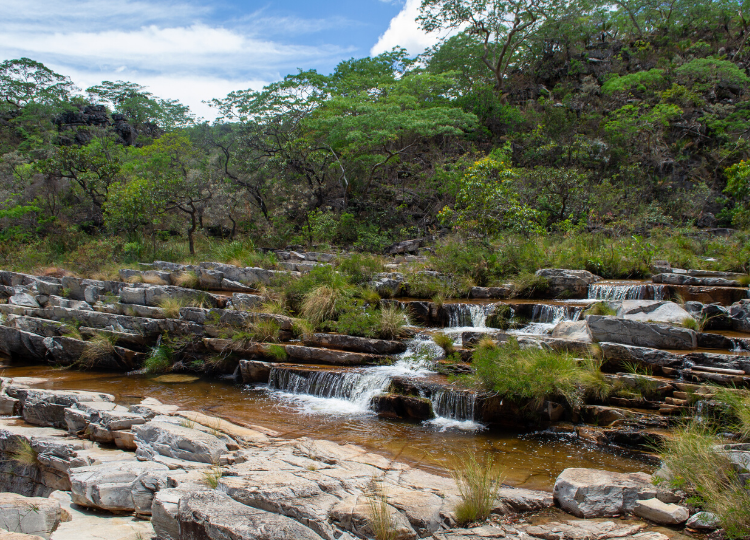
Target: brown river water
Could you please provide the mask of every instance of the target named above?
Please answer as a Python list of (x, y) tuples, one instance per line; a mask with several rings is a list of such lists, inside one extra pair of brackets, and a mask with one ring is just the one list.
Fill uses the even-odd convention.
[(505, 482), (510, 485), (534, 489), (551, 490), (555, 479), (562, 470), (569, 467), (587, 467), (623, 472), (654, 472), (654, 463), (625, 452), (606, 450), (557, 436), (513, 433), (507, 431), (446, 429), (433, 425), (381, 419), (369, 413), (346, 411), (346, 403), (341, 404), (341, 413), (337, 414), (335, 402), (328, 402), (324, 408), (317, 410), (314, 403), (301, 403), (294, 397), (264, 388), (253, 388), (215, 380), (200, 380), (190, 383), (169, 384), (157, 381), (155, 377), (53, 369), (45, 366), (9, 366), (0, 366), (2, 377), (39, 377), (47, 380), (40, 387), (51, 389), (68, 389), (107, 392), (113, 394), (118, 402), (125, 405), (139, 402), (143, 397), (153, 397), (167, 403), (221, 417), (239, 424), (255, 424), (278, 431), (285, 437), (310, 437), (360, 445), (370, 450), (440, 474), (465, 452), (490, 453), (505, 469)]

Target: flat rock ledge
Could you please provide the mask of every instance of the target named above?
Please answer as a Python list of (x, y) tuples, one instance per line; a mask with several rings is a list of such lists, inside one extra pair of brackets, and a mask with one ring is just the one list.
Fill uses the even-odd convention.
[[(370, 503), (375, 482), (383, 488), (385, 506), (399, 540), (430, 538), (441, 540), (492, 538), (533, 538), (666, 540), (666, 535), (645, 531), (646, 525), (570, 519), (541, 525), (522, 524), (511, 526), (489, 523), (470, 529), (458, 529), (453, 511), (460, 497), (454, 480), (395, 462), (357, 446), (304, 438), (291, 440), (263, 428), (243, 427), (195, 412), (183, 411), (150, 398), (128, 408), (118, 405), (105, 394), (31, 390), (32, 381), (2, 379), (4, 392), (17, 396), (19, 408), (33, 407), (36, 414), (0, 418), (0, 490), (19, 493), (0, 496), (0, 528), (7, 524), (16, 531), (54, 540), (132, 539), (156, 537), (163, 540), (287, 540), (350, 540), (373, 537)], [(540, 511), (555, 505), (584, 518), (631, 513), (638, 501), (657, 498), (680, 516), (684, 509), (673, 504), (678, 498), (651, 485), (649, 476), (641, 473), (627, 475), (570, 468), (559, 477), (554, 493), (502, 487), (492, 513), (498, 515)], [(17, 523), (22, 508), (41, 508), (23, 531)], [(47, 426), (59, 423), (60, 409), (68, 430)], [(22, 464), (17, 457), (19, 449), (28, 449)], [(40, 417), (47, 410), (56, 420)], [(143, 521), (132, 522), (133, 514)]]

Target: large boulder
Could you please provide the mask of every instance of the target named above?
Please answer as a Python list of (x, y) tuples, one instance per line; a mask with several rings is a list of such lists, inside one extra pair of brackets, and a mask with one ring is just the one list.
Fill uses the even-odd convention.
[(573, 270), (549, 268), (537, 270), (536, 275), (545, 278), (548, 284), (548, 293), (555, 297), (574, 298), (587, 298), (589, 285), (600, 280), (600, 277), (585, 270)]
[(59, 502), (53, 499), (38, 497), (27, 497), (11, 493), (0, 493), (0, 527), (6, 530), (29, 535), (35, 535), (49, 540), (51, 534), (58, 526), (64, 516)]
[(584, 321), (562, 321), (555, 326), (552, 333), (553, 338), (565, 339), (577, 342), (592, 343), (593, 339), (587, 323), (584, 319)]
[(226, 443), (218, 437), (183, 425), (159, 421), (155, 419), (145, 424), (133, 426), (132, 430), (136, 436), (135, 442), (138, 447), (137, 455), (142, 458), (152, 458), (157, 454), (163, 456), (189, 461), (205, 463), (218, 463), (220, 457), (228, 451)]
[(133, 495), (134, 482), (144, 473), (169, 470), (165, 465), (149, 461), (120, 461), (76, 468), (71, 470), (70, 474), (72, 498), (74, 503), (82, 506), (101, 509), (113, 512), (131, 512), (135, 510)]
[(624, 319), (643, 322), (655, 322), (675, 324), (680, 324), (687, 319), (693, 319), (690, 313), (674, 302), (666, 301), (636, 300), (623, 300), (618, 311), (617, 316)]
[(697, 345), (697, 335), (695, 331), (665, 324), (654, 324), (628, 320), (607, 316), (589, 315), (586, 319), (593, 338), (596, 342), (612, 342), (630, 345), (663, 349), (695, 349)]
[(682, 356), (677, 354), (648, 347), (639, 347), (620, 343), (602, 342), (599, 345), (602, 352), (602, 356), (606, 362), (616, 368), (622, 365), (623, 362), (635, 362), (653, 367), (660, 367), (678, 368), (682, 366), (684, 360)]
[(578, 517), (589, 518), (612, 516), (625, 513), (632, 513), (637, 500), (659, 497), (669, 502), (676, 502), (677, 498), (670, 493), (658, 490), (651, 482), (651, 476), (645, 473), (618, 473), (595, 469), (575, 468), (567, 468), (559, 475), (554, 485), (553, 496), (562, 509)]
[(240, 360), (239, 366), (242, 382), (247, 384), (254, 383), (268, 383), (271, 370), (274, 365), (273, 363), (256, 360)]
[(206, 491), (183, 496), (180, 500), (178, 516), (180, 539), (201, 540), (323, 540), (320, 536), (307, 527), (288, 517), (243, 505), (235, 501), (225, 494), (215, 491)]
[(65, 410), (70, 407), (80, 402), (113, 402), (115, 397), (110, 394), (83, 391), (43, 390), (10, 387), (7, 391), (9, 395), (20, 400), (22, 404), (22, 415), (25, 421), (32, 424), (42, 426), (49, 426), (66, 429)]

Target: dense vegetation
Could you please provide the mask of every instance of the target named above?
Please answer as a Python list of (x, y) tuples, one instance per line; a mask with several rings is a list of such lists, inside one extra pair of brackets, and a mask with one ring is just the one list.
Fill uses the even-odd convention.
[[(578, 252), (572, 265), (615, 277), (642, 274), (658, 242), (645, 237), (667, 238), (677, 226), (750, 226), (750, 101), (748, 97), (748, 5), (735, 0), (670, 1), (628, 0), (611, 4), (557, 0), (464, 1), (423, 0), (420, 22), (426, 30), (457, 29), (453, 36), (413, 59), (402, 48), (370, 58), (345, 60), (329, 75), (303, 70), (259, 91), (237, 91), (211, 101), (219, 119), (212, 123), (196, 120), (180, 102), (157, 98), (135, 83), (107, 81), (81, 92), (65, 77), (30, 59), (8, 60), (0, 64), (0, 260), (4, 266), (25, 268), (62, 261), (81, 270), (90, 261), (132, 261), (155, 256), (181, 258), (213, 251), (227, 238), (262, 247), (331, 244), (378, 252), (393, 241), (448, 230), (485, 242), (474, 282), (486, 283), (510, 273), (522, 273), (556, 258), (555, 252)], [(720, 248), (730, 256), (729, 268), (748, 269), (741, 238)], [(559, 235), (574, 236), (593, 233), (583, 244), (555, 248)], [(712, 255), (705, 245), (688, 250), (668, 244), (692, 257)], [(498, 254), (492, 247), (492, 238), (511, 238)], [(617, 244), (631, 254), (614, 254)]]

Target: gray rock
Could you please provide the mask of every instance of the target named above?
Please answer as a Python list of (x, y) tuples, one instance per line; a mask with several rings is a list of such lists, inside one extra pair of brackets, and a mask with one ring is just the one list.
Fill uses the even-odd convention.
[(706, 531), (717, 530), (720, 526), (720, 522), (715, 514), (708, 512), (698, 512), (689, 518), (686, 523), (686, 527), (693, 529)]
[(613, 317), (590, 315), (586, 319), (593, 338), (598, 342), (612, 342), (643, 347), (649, 347), (663, 349), (693, 349), (697, 347), (697, 337), (695, 331), (685, 328), (680, 328), (665, 324), (653, 324), (627, 320)]
[[(36, 535), (49, 540), (51, 534), (58, 526), (63, 517), (62, 511), (59, 501), (40, 497), (27, 497), (11, 493), (0, 493), (0, 530), (4, 529), (13, 532), (31, 535)], [(4, 538), (1, 531), (0, 538)]]
[(207, 540), (321, 540), (321, 537), (305, 526), (287, 517), (271, 513), (264, 510), (249, 507), (235, 501), (226, 495), (217, 491), (186, 494), (180, 499), (178, 516), (179, 526), (179, 538), (184, 539)]
[(653, 283), (657, 283), (673, 285), (711, 286), (724, 287), (741, 287), (740, 283), (736, 280), (719, 277), (697, 277), (686, 274), (670, 273), (658, 274), (652, 277)]
[(593, 339), (587, 323), (586, 321), (562, 321), (555, 326), (552, 333), (552, 338), (557, 338), (570, 340), (578, 342), (592, 343)]
[(40, 307), (38, 302), (34, 297), (27, 293), (18, 293), (8, 299), (8, 303), (16, 306), (36, 308)]
[(71, 469), (70, 476), (72, 497), (74, 503), (83, 506), (102, 509), (113, 512), (132, 512), (135, 508), (132, 492), (134, 481), (145, 473), (152, 473), (158, 471), (168, 471), (167, 467), (161, 464), (148, 461), (121, 461)]
[(225, 454), (228, 450), (226, 443), (217, 437), (201, 431), (180, 425), (153, 420), (145, 424), (135, 426), (131, 429), (135, 434), (139, 457), (151, 458), (156, 454), (168, 457), (190, 461), (206, 463), (218, 463), (221, 455)]
[(672, 526), (682, 524), (689, 518), (690, 514), (687, 508), (674, 504), (665, 503), (655, 498), (651, 499), (637, 501), (634, 506), (633, 513), (638, 516), (662, 525), (668, 525)]
[(492, 512), (502, 514), (529, 512), (540, 510), (554, 506), (554, 499), (553, 494), (548, 492), (531, 490), (521, 488), (502, 487), (498, 492), (496, 505)]
[(264, 302), (264, 298), (262, 296), (242, 293), (234, 293), (232, 296), (232, 304), (235, 309), (245, 311), (252, 311), (259, 307)]
[(625, 513), (631, 513), (637, 501), (641, 499), (648, 499), (660, 496), (674, 503), (676, 498), (671, 498), (668, 492), (661, 493), (651, 482), (651, 476), (645, 473), (618, 473), (594, 469), (568, 468), (561, 473), (556, 480), (553, 493), (555, 499), (562, 509), (578, 517), (588, 518), (612, 516)]
[(683, 358), (679, 355), (656, 349), (645, 347), (639, 347), (617, 343), (605, 342), (601, 342), (600, 345), (604, 359), (615, 364), (619, 364), (623, 362), (637, 362), (653, 366), (663, 367), (680, 367), (683, 362)]
[(40, 361), (45, 359), (47, 349), (44, 344), (44, 337), (36, 334), (0, 325), (0, 353), (6, 356), (20, 359)]
[(556, 297), (579, 298), (586, 298), (588, 294), (588, 289), (589, 285), (602, 279), (601, 278), (585, 270), (573, 270), (548, 268), (537, 270), (536, 275), (547, 279), (549, 293)]
[(657, 322), (675, 324), (681, 324), (684, 320), (693, 318), (691, 314), (674, 302), (664, 301), (638, 300), (623, 300), (617, 314), (618, 317), (630, 320), (644, 322)]
[(239, 366), (242, 379), (242, 382), (246, 384), (255, 383), (267, 383), (269, 379), (270, 373), (274, 365), (273, 363), (254, 360), (240, 360)]
[(406, 344), (398, 341), (373, 339), (337, 334), (314, 333), (314, 334), (304, 336), (303, 342), (306, 346), (315, 347), (320, 347), (352, 351), (364, 353), (385, 355), (405, 352), (407, 348)]
[(24, 420), (32, 424), (42, 426), (51, 426), (66, 429), (67, 425), (65, 418), (65, 409), (77, 403), (96, 401), (110, 402), (114, 401), (114, 396), (102, 393), (79, 391), (34, 390), (23, 388), (14, 389), (14, 396), (22, 402), (22, 413)]

